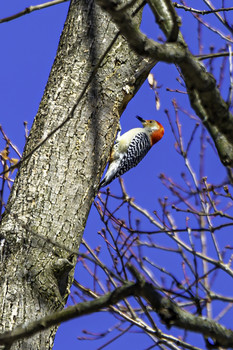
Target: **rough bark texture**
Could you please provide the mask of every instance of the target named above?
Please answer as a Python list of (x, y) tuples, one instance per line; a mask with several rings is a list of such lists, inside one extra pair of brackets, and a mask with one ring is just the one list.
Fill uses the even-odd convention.
[[(46, 315), (55, 310), (62, 309), (66, 300), (72, 281), (76, 256), (70, 251), (78, 251), (85, 223), (112, 145), (118, 126), (119, 115), (133, 96), (148, 73), (149, 66), (137, 55), (132, 52), (123, 38), (119, 37), (97, 72), (84, 97), (76, 108), (72, 118), (64, 125), (21, 165), (7, 205), (7, 209), (1, 225), (1, 288), (0, 293), (1, 315), (1, 331), (12, 329), (19, 324), (31, 321)], [(104, 52), (117, 32), (117, 28), (111, 21), (108, 15), (95, 5), (94, 0), (73, 0), (71, 4), (60, 42), (56, 58), (36, 117), (23, 155), (28, 153), (55, 128), (63, 122), (75, 104), (91, 73), (99, 58)], [(31, 338), (16, 342), (10, 349), (52, 349), (55, 328), (39, 333)], [(58, 245), (53, 245), (49, 239), (55, 241)]]

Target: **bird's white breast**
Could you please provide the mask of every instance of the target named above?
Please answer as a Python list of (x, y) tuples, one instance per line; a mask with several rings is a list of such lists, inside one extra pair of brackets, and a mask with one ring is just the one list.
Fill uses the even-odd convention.
[(145, 132), (145, 129), (143, 128), (134, 128), (125, 133), (121, 136), (120, 135), (118, 142), (119, 140), (118, 147), (118, 152), (122, 153), (126, 152), (132, 140), (135, 136), (136, 135), (140, 132)]

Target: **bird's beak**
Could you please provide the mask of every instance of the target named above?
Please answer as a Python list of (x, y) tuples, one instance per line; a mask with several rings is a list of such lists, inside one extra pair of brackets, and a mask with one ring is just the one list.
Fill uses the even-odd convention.
[(136, 117), (141, 123), (145, 123), (147, 121), (139, 116), (136, 116)]

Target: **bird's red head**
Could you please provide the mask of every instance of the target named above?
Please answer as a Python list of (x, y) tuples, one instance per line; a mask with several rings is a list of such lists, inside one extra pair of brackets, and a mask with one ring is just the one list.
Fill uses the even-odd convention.
[(152, 146), (156, 143), (163, 137), (164, 133), (164, 128), (161, 124), (160, 122), (153, 120), (146, 120), (138, 116), (137, 117), (137, 118), (142, 124), (144, 128), (148, 130), (150, 138), (151, 143), (151, 147)]

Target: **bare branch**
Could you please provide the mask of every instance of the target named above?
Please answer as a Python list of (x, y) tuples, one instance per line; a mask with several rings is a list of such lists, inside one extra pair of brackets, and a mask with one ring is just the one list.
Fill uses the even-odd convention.
[(173, 2), (174, 7), (182, 9), (186, 11), (191, 12), (197, 13), (203, 15), (209, 14), (212, 13), (227, 11), (232, 11), (233, 9), (233, 7), (225, 8), (221, 8), (209, 10), (198, 10), (191, 7), (185, 6), (186, 5), (181, 5), (176, 2)]
[(128, 282), (127, 284), (115, 289), (114, 291), (94, 300), (78, 304), (67, 308), (61, 311), (56, 312), (38, 320), (25, 325), (19, 326), (13, 330), (9, 332), (2, 333), (0, 336), (0, 344), (11, 344), (15, 341), (22, 338), (29, 337), (37, 332), (42, 331), (52, 326), (57, 325), (61, 322), (64, 322), (68, 320), (95, 312), (99, 311), (103, 308), (116, 303), (124, 298), (134, 294), (134, 292), (136, 285), (132, 282)]
[(8, 17), (7, 17), (0, 19), (0, 24), (6, 22), (11, 21), (25, 15), (33, 12), (34, 11), (39, 10), (52, 6), (65, 2), (69, 1), (71, 0), (54, 0), (52, 1), (51, 1), (37, 5), (31, 6), (28, 7), (18, 13), (15, 14)]
[[(130, 296), (141, 296), (146, 299), (154, 310), (168, 327), (174, 326), (200, 333), (207, 337), (215, 338), (215, 348), (220, 344), (225, 348), (233, 347), (233, 331), (227, 329), (214, 321), (203, 317), (195, 316), (181, 309), (178, 305), (167, 298), (160, 295), (152, 284), (146, 282), (142, 276), (133, 265), (128, 264), (128, 267), (137, 280), (137, 282), (127, 282), (113, 291), (91, 301), (83, 302), (67, 308), (61, 311), (57, 312), (25, 325), (16, 327), (14, 330), (0, 334), (0, 345), (10, 345), (15, 341), (32, 335), (38, 332), (68, 320), (95, 312), (99, 312), (104, 308), (116, 304), (121, 300)], [(153, 332), (158, 338), (163, 339), (163, 336), (157, 328)], [(179, 344), (178, 339), (175, 343)]]
[(226, 52), (219, 52), (217, 53), (212, 53), (208, 54), (196, 55), (195, 57), (199, 60), (211, 59), (212, 58), (223, 57), (228, 56), (226, 57), (231, 56), (232, 56), (232, 53)]

